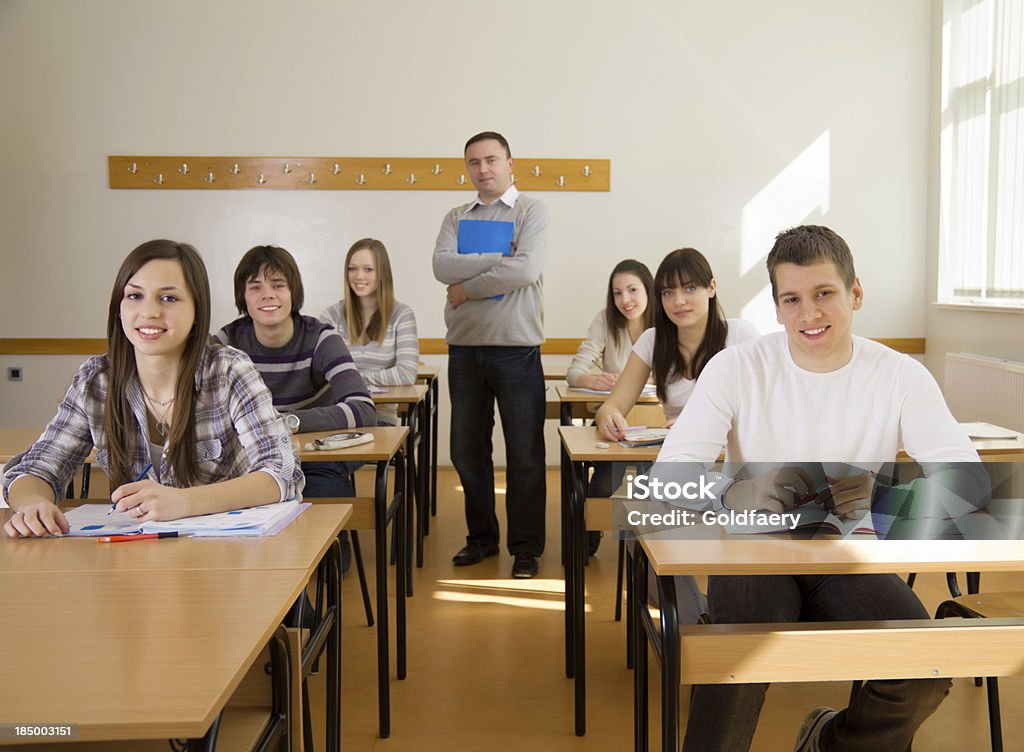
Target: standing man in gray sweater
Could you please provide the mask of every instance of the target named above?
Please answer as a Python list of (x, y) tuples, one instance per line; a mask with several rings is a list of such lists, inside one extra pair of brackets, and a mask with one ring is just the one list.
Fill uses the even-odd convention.
[(464, 489), (468, 532), (466, 545), (452, 558), (455, 566), (473, 565), (499, 552), (500, 533), (496, 516), (492, 451), (495, 399), (501, 418), (507, 454), (507, 546), (514, 559), (512, 577), (534, 578), (544, 546), (546, 489), (544, 438), (545, 389), (539, 347), (543, 341), (542, 302), (542, 274), (547, 252), (549, 213), (542, 203), (521, 195), (512, 183), (513, 160), (507, 140), (497, 132), (482, 132), (469, 139), (464, 150), (467, 172), (479, 195), (473, 202), (451, 209), (442, 222), (433, 257), (434, 276), (448, 288), (445, 315), (449, 356), (449, 388), (451, 400), (451, 455)]

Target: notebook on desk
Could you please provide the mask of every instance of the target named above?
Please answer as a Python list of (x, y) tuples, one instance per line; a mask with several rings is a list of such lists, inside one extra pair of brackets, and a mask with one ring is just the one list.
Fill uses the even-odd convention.
[(65, 535), (73, 537), (92, 537), (110, 535), (126, 535), (142, 533), (176, 532), (183, 536), (218, 537), (274, 536), (311, 504), (292, 500), (244, 509), (167, 521), (154, 521), (142, 523), (127, 513), (116, 512), (109, 514), (110, 507), (105, 504), (85, 504), (65, 513), (70, 529)]

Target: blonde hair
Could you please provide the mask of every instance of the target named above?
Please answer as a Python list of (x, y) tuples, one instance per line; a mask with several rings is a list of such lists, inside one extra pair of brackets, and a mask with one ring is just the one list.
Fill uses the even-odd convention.
[[(348, 328), (350, 342), (364, 344), (371, 341), (383, 343), (390, 318), (395, 306), (394, 285), (389, 257), (385, 246), (381, 241), (371, 238), (364, 238), (355, 242), (348, 250), (345, 261), (345, 284), (347, 292), (344, 299), (344, 313)], [(348, 269), (353, 255), (362, 250), (368, 250), (373, 254), (378, 283), (375, 294), (377, 309), (368, 321), (364, 321), (362, 306), (355, 302), (356, 296), (348, 280)]]

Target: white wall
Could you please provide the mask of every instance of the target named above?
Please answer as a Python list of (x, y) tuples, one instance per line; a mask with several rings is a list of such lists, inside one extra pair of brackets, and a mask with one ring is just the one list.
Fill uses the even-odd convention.
[[(604, 194), (545, 194), (556, 224), (545, 280), (547, 336), (578, 337), (601, 302), (608, 270), (620, 258), (635, 256), (654, 266), (667, 251), (685, 244), (699, 247), (712, 259), (727, 313), (760, 317), (764, 257), (777, 230), (803, 221), (827, 222), (847, 238), (856, 255), (868, 302), (855, 321), (858, 333), (881, 338), (925, 335), (925, 268), (931, 7), (924, 1), (819, 2), (815, 0), (705, 2), (665, 0), (518, 3), (486, 6), (476, 2), (223, 2), (127, 0), (7, 0), (0, 5), (0, 241), (2, 252), (0, 337), (102, 337), (110, 282), (121, 258), (143, 240), (163, 236), (193, 242), (205, 255), (215, 287), (215, 324), (231, 319), (230, 273), (242, 253), (254, 243), (278, 243), (295, 253), (305, 274), (308, 312), (317, 313), (339, 295), (344, 249), (365, 234), (382, 238), (393, 255), (398, 295), (417, 312), (422, 337), (443, 337), (443, 288), (430, 277), (430, 254), (442, 213), (467, 197), (457, 192), (249, 191), (113, 191), (107, 188), (106, 157), (111, 154), (457, 156), (466, 137), (484, 128), (504, 131), (516, 156), (611, 158), (612, 191)], [(30, 425), (45, 422), (73, 368), (66, 359), (0, 357), (0, 379), (11, 364), (26, 365), (26, 380), (18, 385), (0, 380), (0, 425)]]

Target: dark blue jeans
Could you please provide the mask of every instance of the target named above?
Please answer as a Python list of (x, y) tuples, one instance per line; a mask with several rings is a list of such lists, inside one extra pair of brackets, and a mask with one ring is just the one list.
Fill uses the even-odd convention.
[(509, 553), (528, 553), (538, 557), (543, 553), (545, 534), (546, 478), (543, 428), (545, 416), (545, 386), (538, 347), (477, 347), (449, 346), (449, 391), (452, 405), (450, 446), (452, 460), (464, 489), (468, 544), (497, 545), (501, 539), (495, 508), (493, 453), (494, 404), (496, 400), (500, 414), (506, 448), (507, 468), (506, 512), (508, 521), (507, 542)]
[[(336, 462), (302, 462), (302, 469), (306, 479), (303, 495), (306, 498), (355, 497), (355, 491), (351, 475), (360, 464)], [(342, 548), (342, 570), (346, 572), (351, 561), (351, 549), (348, 538), (348, 531), (344, 530), (338, 535)]]
[[(714, 576), (709, 578), (709, 608), (713, 623), (779, 623), (801, 621), (841, 621), (927, 619), (929, 615), (911, 589), (895, 574), (860, 575), (756, 576)], [(823, 727), (819, 748), (831, 752), (874, 752), (906, 750), (919, 726), (932, 714), (947, 694), (952, 682), (946, 678), (909, 680), (878, 680), (866, 682), (851, 705)], [(694, 688), (683, 752), (748, 751), (769, 684), (703, 685)], [(807, 660), (827, 660), (825, 656), (807, 656)]]

